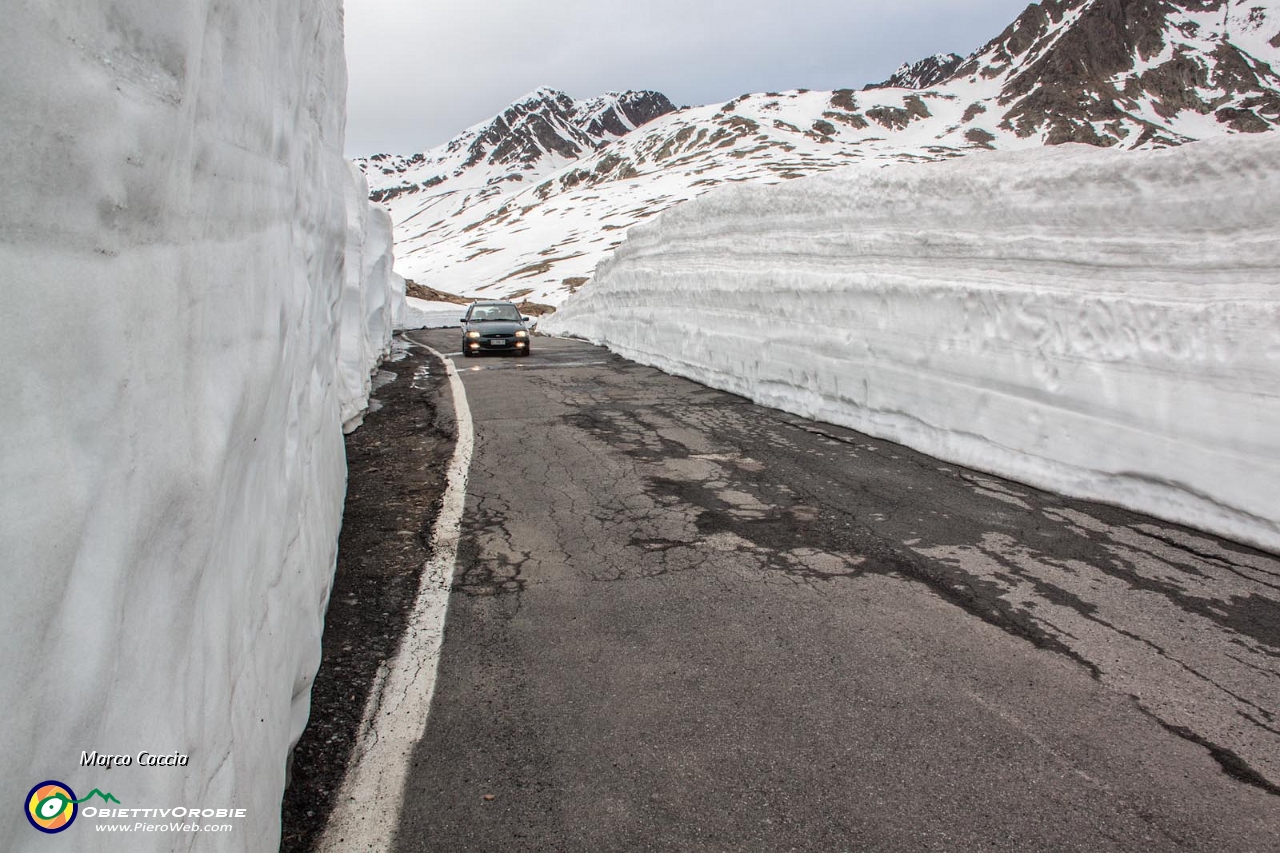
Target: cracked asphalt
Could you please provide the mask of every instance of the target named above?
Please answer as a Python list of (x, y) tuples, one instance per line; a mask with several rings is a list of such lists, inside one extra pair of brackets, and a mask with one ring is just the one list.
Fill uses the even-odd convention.
[[(1280, 560), (1248, 548), (1115, 508), (1063, 498), (935, 460), (891, 443), (791, 416), (631, 363), (582, 342), (536, 338), (531, 359), (455, 359), (467, 390), (477, 438), (433, 707), (412, 763), (394, 846), (397, 851), (1218, 851), (1276, 851), (1280, 825)], [(410, 334), (447, 354), (458, 350), (456, 329)]]

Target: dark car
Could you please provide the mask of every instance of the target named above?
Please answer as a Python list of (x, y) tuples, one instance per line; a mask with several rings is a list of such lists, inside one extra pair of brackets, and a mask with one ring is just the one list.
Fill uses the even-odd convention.
[(463, 356), (470, 357), (483, 352), (513, 352), (526, 357), (530, 355), (531, 336), (527, 326), (529, 318), (521, 316), (515, 304), (505, 301), (480, 301), (470, 305), (466, 316), (461, 319)]

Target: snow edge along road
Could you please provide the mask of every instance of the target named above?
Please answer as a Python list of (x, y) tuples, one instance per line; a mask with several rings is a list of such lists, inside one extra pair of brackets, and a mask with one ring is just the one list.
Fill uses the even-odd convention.
[(424, 728), (434, 691), (450, 590), (455, 569), (468, 479), (474, 444), (474, 431), (465, 389), (453, 362), (437, 350), (406, 337), (410, 344), (424, 348), (443, 363), (449, 379), (454, 407), (457, 435), (440, 512), (432, 528), (431, 553), (423, 572), (411, 615), (392, 665), (381, 667), (366, 704), (359, 729), (358, 741), (333, 809), (316, 849), (320, 853), (390, 850), (401, 809), (409, 762)]

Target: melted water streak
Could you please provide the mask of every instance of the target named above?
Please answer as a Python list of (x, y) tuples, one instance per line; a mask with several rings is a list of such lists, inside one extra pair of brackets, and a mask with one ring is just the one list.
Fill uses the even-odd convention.
[(800, 501), (786, 486), (769, 482), (765, 465), (750, 456), (744, 447), (729, 443), (746, 426), (736, 412), (710, 406), (699, 408), (648, 406), (585, 410), (566, 418), (577, 428), (592, 434), (633, 460), (628, 479), (644, 485), (641, 501), (649, 510), (638, 513), (634, 502), (625, 507), (634, 526), (627, 558), (615, 561), (617, 572), (604, 580), (634, 580), (702, 569), (729, 583), (780, 584), (817, 590), (820, 584), (863, 573), (866, 557), (814, 545), (806, 531), (819, 520), (819, 508)]
[(979, 544), (915, 548), (919, 555), (948, 564), (997, 587), (1002, 600), (1056, 638), (1079, 659), (1087, 663), (1101, 681), (1130, 695), (1169, 731), (1206, 747), (1230, 775), (1274, 793), (1280, 792), (1280, 732), (1273, 709), (1280, 708), (1280, 634), (1277, 627), (1280, 602), (1270, 578), (1277, 564), (1263, 555), (1229, 551), (1223, 546), (1188, 533), (1151, 526), (1117, 527), (1078, 509), (1043, 509), (1044, 516), (1069, 524), (1082, 542), (1071, 559), (1054, 559), (1002, 533), (986, 533)]

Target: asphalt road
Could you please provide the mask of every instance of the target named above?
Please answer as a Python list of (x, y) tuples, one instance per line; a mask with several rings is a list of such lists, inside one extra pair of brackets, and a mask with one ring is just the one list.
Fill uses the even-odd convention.
[[(1229, 851), (1277, 851), (1280, 833), (1280, 559), (1112, 507), (1065, 499), (934, 460), (888, 442), (803, 420), (636, 365), (584, 343), (536, 338), (531, 359), (458, 357), (477, 436), (434, 703), (412, 765), (394, 847), (399, 851)], [(413, 333), (413, 337), (456, 355), (456, 330)]]

